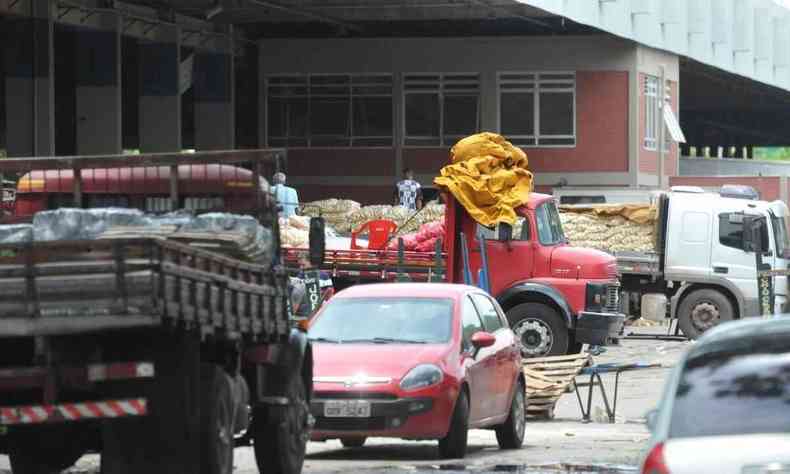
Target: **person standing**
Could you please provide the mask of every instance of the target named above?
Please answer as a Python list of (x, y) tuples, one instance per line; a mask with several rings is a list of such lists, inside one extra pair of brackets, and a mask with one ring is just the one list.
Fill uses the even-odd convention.
[(280, 217), (287, 218), (295, 214), (299, 204), (298, 192), (293, 188), (286, 185), (286, 176), (283, 172), (278, 172), (273, 175), (274, 187), (273, 192), (278, 204), (281, 206)]
[(414, 179), (414, 175), (412, 170), (408, 168), (404, 170), (404, 179), (396, 183), (395, 196), (395, 205), (399, 205), (411, 210), (417, 210), (422, 208), (423, 200), (421, 185), (416, 181)]

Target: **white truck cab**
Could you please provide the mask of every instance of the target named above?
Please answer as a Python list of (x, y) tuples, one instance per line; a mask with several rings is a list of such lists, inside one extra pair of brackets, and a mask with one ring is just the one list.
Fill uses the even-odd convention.
[[(746, 198), (723, 197), (719, 194), (684, 188), (660, 194), (657, 199), (658, 211), (656, 253), (618, 255), (618, 263), (621, 270), (625, 300), (636, 302), (642, 316), (652, 319), (677, 318), (679, 326), (686, 336), (693, 338), (722, 321), (760, 315), (756, 257), (749, 239), (761, 239), (763, 270), (787, 270), (790, 263), (790, 240), (787, 235), (790, 212), (786, 204), (780, 201), (769, 202)], [(773, 276), (774, 313), (788, 312), (788, 281), (786, 276)], [(744, 232), (746, 222), (759, 222), (756, 232)], [(629, 272), (637, 261), (650, 271)], [(649, 307), (654, 315), (644, 314)]]

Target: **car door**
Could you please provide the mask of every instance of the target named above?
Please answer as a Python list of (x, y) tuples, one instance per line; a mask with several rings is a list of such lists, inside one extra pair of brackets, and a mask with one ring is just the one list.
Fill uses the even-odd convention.
[(496, 359), (496, 353), (494, 347), (485, 348), (475, 350), (471, 342), (472, 336), (476, 333), (484, 330), (480, 317), (469, 295), (463, 297), (462, 308), (462, 360), (466, 373), (466, 378), (470, 391), (470, 424), (475, 424), (492, 416), (496, 412), (492, 405), (496, 402), (490, 396), (490, 387), (495, 377)]
[(489, 388), (489, 397), (496, 401), (492, 404), (493, 416), (506, 414), (509, 409), (512, 390), (515, 378), (514, 367), (514, 359), (518, 350), (512, 333), (497, 309), (496, 303), (487, 295), (480, 293), (474, 293), (472, 298), (479, 313), (485, 330), (496, 336), (496, 343), (491, 348), (494, 352), (494, 377)]
[[(519, 215), (513, 233), (511, 241), (507, 242), (496, 240), (496, 231), (478, 224), (478, 228), (486, 238), (486, 246), (488, 254), (489, 270), (489, 276), (492, 290), (500, 291), (519, 281), (532, 277), (534, 246), (531, 237), (531, 227), (529, 219)], [(477, 278), (482, 259), (479, 250), (479, 242), (476, 234), (472, 242), (470, 257), (473, 278)]]
[(721, 212), (717, 214), (714, 223), (713, 239), (711, 253), (711, 261), (712, 271), (714, 276), (727, 279), (739, 289), (747, 301), (756, 302), (758, 295), (755, 254), (743, 251), (743, 212)]

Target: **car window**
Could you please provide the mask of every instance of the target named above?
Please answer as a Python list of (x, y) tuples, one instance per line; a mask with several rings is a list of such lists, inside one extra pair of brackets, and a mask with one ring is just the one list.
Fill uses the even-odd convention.
[(503, 325), (498, 313), (492, 301), (486, 296), (478, 294), (473, 294), (472, 298), (477, 308), (482, 320), (484, 329), (488, 332), (492, 333), (502, 328)]
[(483, 331), (483, 327), (480, 318), (476, 309), (470, 298), (467, 296), (463, 298), (462, 309), (462, 325), (463, 345), (463, 349), (467, 349), (471, 347), (471, 339), (474, 334), (478, 332)]
[(563, 242), (565, 238), (557, 207), (553, 201), (548, 201), (536, 208), (536, 222), (538, 237), (541, 244), (546, 245), (554, 245)]
[(452, 333), (453, 309), (453, 300), (441, 298), (399, 298), (331, 298), (309, 330), (309, 338), (314, 339), (323, 339), (329, 342), (352, 343), (379, 342), (445, 343), (449, 341)]
[(786, 433), (790, 428), (790, 355), (788, 351), (787, 336), (781, 337), (768, 335), (746, 344), (739, 340), (740, 347), (730, 350), (703, 353), (691, 356), (683, 369), (672, 409), (669, 438), (675, 438), (766, 433)]

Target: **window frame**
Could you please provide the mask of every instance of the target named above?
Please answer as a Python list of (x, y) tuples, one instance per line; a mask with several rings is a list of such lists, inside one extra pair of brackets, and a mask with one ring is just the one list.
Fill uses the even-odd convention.
[[(549, 209), (545, 206), (553, 206), (556, 212), (559, 213), (556, 204), (553, 200), (548, 200), (535, 208), (536, 232), (538, 241), (541, 245), (546, 247), (555, 246), (564, 243), (567, 238), (565, 235), (560, 222), (560, 235), (556, 234), (555, 229), (552, 225), (548, 210), (542, 212), (542, 209)], [(546, 216), (548, 228), (552, 235), (552, 241), (548, 242), (544, 242), (544, 241), (539, 230), (539, 214), (544, 213)]]
[[(533, 135), (507, 134), (509, 140), (520, 147), (527, 148), (575, 148), (578, 144), (577, 105), (577, 76), (576, 71), (567, 71), (563, 70), (551, 71), (498, 71), (497, 76), (497, 130), (502, 134), (502, 99), (503, 93), (512, 92), (533, 93)], [(540, 131), (540, 100), (541, 94), (559, 93), (568, 93), (572, 93), (572, 135), (543, 135)], [(541, 140), (572, 140), (572, 143), (563, 144), (541, 143)], [(566, 83), (567, 87), (540, 87), (552, 84), (560, 86)], [(570, 80), (551, 76), (571, 76)], [(525, 140), (531, 140), (533, 143), (526, 143)], [(522, 77), (517, 76), (532, 76), (532, 78)], [(543, 76), (548, 76), (544, 80)]]
[[(396, 142), (395, 103), (395, 75), (390, 72), (372, 72), (370, 73), (283, 73), (268, 74), (263, 77), (264, 81), (265, 119), (264, 133), (266, 146), (273, 147), (302, 148), (392, 148)], [(270, 102), (271, 98), (284, 99), (303, 99), (307, 102), (306, 125), (305, 136), (272, 136), (269, 131), (270, 123), (269, 118)], [(356, 135), (354, 128), (354, 103), (356, 99), (373, 97), (390, 98), (391, 116), (391, 129), (389, 135)], [(348, 135), (313, 135), (311, 128), (313, 98), (334, 98), (348, 99)], [(271, 95), (270, 88), (277, 87), (304, 87), (307, 91), (302, 95)], [(312, 87), (347, 87), (347, 94), (314, 94)], [(347, 78), (347, 83), (334, 85), (316, 85), (312, 82), (314, 77), (327, 78)], [(389, 93), (358, 92), (354, 89), (366, 87), (389, 87)], [(346, 140), (345, 144), (329, 145), (323, 144), (313, 145), (315, 139), (328, 139)], [(272, 84), (272, 79), (293, 79), (294, 83), (282, 83)], [(299, 139), (304, 141), (304, 145), (290, 145), (286, 142), (291, 139)], [(271, 144), (273, 138), (277, 140), (284, 140), (286, 144)], [(382, 140), (381, 144), (366, 144), (370, 140)], [(377, 78), (384, 78), (384, 82), (376, 82)], [(389, 140), (389, 144), (384, 144), (384, 140)]]
[(485, 331), (485, 326), (483, 323), (482, 319), (473, 299), (471, 297), (472, 293), (468, 293), (463, 296), (461, 304), (461, 313), (459, 318), (461, 335), (461, 351), (464, 352), (471, 350), (473, 347), (471, 343), (471, 337), (467, 340), (464, 330), (465, 330), (464, 321), (464, 308), (467, 301), (477, 318), (479, 325), (481, 331)]
[[(495, 301), (487, 295), (480, 293), (470, 293), (469, 295), (477, 310), (477, 312), (483, 326), (483, 330), (492, 334), (494, 334), (501, 330), (508, 329), (509, 325), (504, 321)], [(478, 303), (476, 302), (476, 298), (481, 298), (489, 302), (495, 313), (499, 322), (499, 328), (492, 330), (486, 327), (486, 322), (482, 314), (481, 308), (478, 307)]]
[[(401, 85), (401, 124), (401, 145), (406, 148), (424, 148), (453, 146), (462, 136), (445, 134), (445, 96), (468, 97), (474, 96), (476, 100), (475, 133), (481, 129), (482, 79), (482, 74), (477, 72), (430, 73), (426, 72), (406, 72), (402, 74), (403, 79)], [(439, 137), (428, 136), (408, 135), (406, 111), (406, 97), (411, 94), (415, 95), (424, 94), (428, 95), (433, 94), (438, 95)], [(448, 78), (451, 78), (449, 85), (475, 85), (468, 90), (462, 88), (456, 89), (452, 88), (448, 90)], [(423, 140), (427, 143), (409, 143), (409, 140)], [(409, 90), (409, 85), (424, 87), (417, 89)], [(437, 143), (431, 144), (427, 142), (434, 139), (438, 139)], [(435, 84), (435, 88), (428, 88)], [(476, 79), (471, 79), (472, 75)]]
[[(645, 119), (644, 136), (642, 145), (645, 150), (649, 151), (658, 152), (658, 146), (660, 126), (664, 126), (664, 151), (667, 152), (671, 151), (671, 138), (664, 122), (662, 109), (659, 106), (660, 77), (648, 74), (645, 74), (642, 86), (642, 92), (645, 98)], [(671, 107), (671, 89), (666, 83), (664, 86), (664, 107)]]

